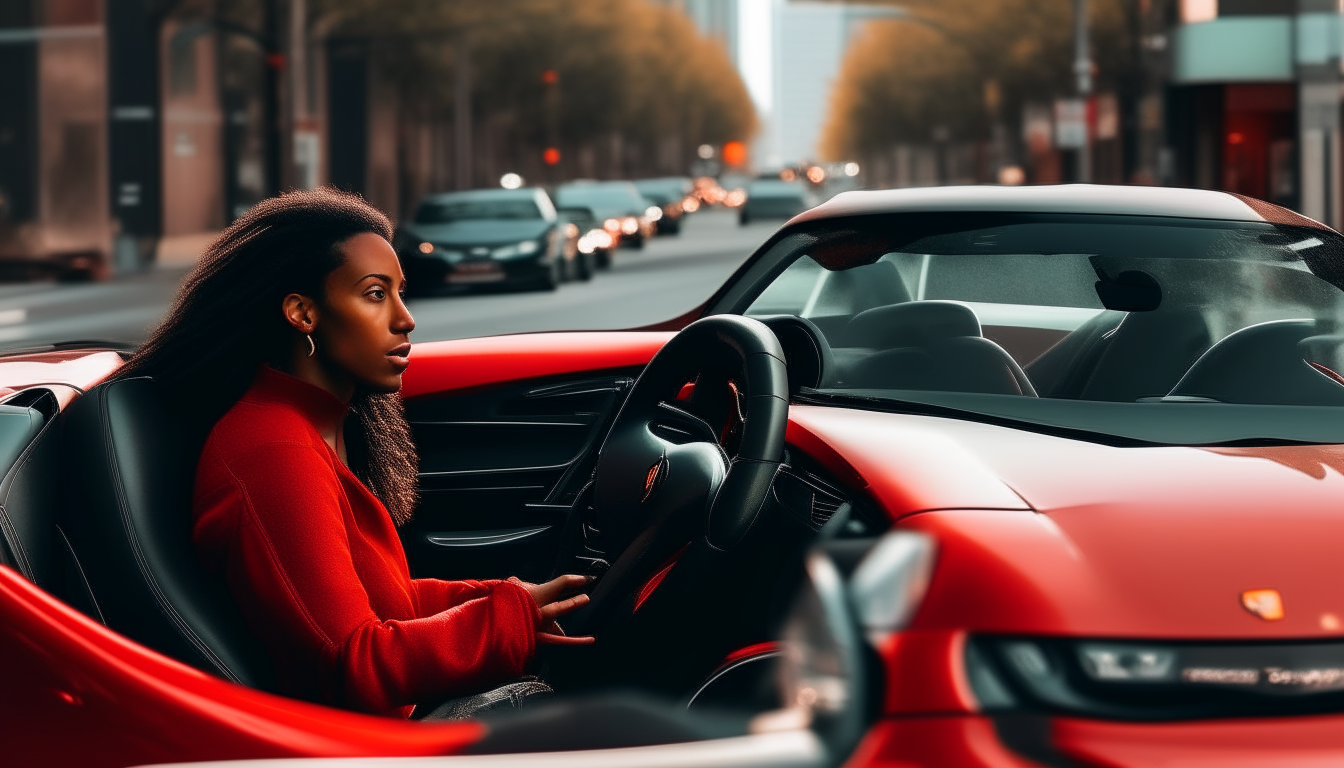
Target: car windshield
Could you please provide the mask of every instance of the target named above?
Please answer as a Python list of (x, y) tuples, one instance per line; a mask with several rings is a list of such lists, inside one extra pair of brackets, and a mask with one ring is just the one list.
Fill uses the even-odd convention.
[(544, 216), (535, 201), (529, 198), (497, 199), (480, 199), (465, 198), (455, 199), (430, 200), (422, 203), (417, 212), (415, 222), (421, 224), (435, 224), (450, 223), (465, 220), (523, 220), (540, 219)]
[(557, 194), (557, 204), (563, 207), (587, 206), (595, 209), (632, 214), (642, 213), (648, 203), (630, 183), (620, 184), (583, 184), (561, 187)]
[(786, 315), (804, 319), (823, 347), (823, 375), (804, 396), (875, 407), (923, 406), (926, 411), (1005, 420), (1128, 440), (1183, 444), (1268, 440), (1344, 442), (1344, 334), (1344, 240), (1329, 230), (1269, 224), (1129, 216), (925, 213), (866, 217), (833, 222), (781, 240), (750, 269), (761, 275), (745, 313), (758, 319)]
[(748, 188), (748, 196), (762, 198), (804, 199), (806, 191), (802, 184), (793, 182), (775, 181), (758, 181), (752, 183)]

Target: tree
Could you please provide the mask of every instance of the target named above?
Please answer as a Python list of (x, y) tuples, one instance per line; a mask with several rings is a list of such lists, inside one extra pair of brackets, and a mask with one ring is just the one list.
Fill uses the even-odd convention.
[[(823, 151), (833, 158), (851, 157), (888, 148), (896, 143), (927, 143), (936, 131), (960, 140), (985, 140), (994, 110), (1002, 115), (1016, 115), (1028, 101), (1048, 101), (1073, 92), (1072, 0), (905, 0), (900, 3), (910, 14), (908, 19), (872, 23), (848, 53), (834, 95), (830, 119), (824, 132)], [(1126, 0), (1091, 0), (1090, 24), (1099, 88), (1129, 91), (1138, 77), (1134, 42), (1137, 26), (1137, 4)]]
[[(553, 140), (571, 148), (601, 146), (617, 135), (621, 145), (634, 148), (635, 172), (643, 169), (671, 141), (686, 162), (698, 144), (750, 138), (757, 122), (748, 93), (720, 45), (700, 35), (685, 15), (646, 0), (493, 0), (489, 2), (445, 2), (438, 0), (314, 0), (315, 12), (338, 17), (337, 32), (374, 39), (379, 51), (379, 64), (421, 115), (447, 114), (452, 110), (456, 46), (469, 46), (476, 120), (507, 153), (537, 158)], [(557, 72), (558, 83), (545, 83), (542, 73)]]

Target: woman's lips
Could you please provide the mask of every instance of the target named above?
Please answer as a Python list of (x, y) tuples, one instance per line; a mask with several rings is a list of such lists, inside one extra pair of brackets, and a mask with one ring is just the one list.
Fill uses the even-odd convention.
[(409, 364), (409, 353), (412, 346), (408, 343), (399, 346), (387, 352), (386, 356), (391, 359), (394, 363), (404, 367)]

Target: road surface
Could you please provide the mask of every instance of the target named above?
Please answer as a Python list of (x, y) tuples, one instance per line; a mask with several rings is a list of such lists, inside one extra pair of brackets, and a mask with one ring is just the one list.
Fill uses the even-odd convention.
[[(565, 283), (557, 291), (461, 294), (414, 299), (409, 304), (418, 324), (411, 340), (424, 341), (539, 330), (608, 329), (638, 326), (670, 319), (700, 304), (778, 227), (779, 221), (740, 227), (731, 211), (709, 210), (688, 217), (681, 235), (654, 239), (642, 250), (618, 249), (612, 269), (600, 272), (589, 283)], [(186, 271), (181, 269), (157, 269), (148, 273), (124, 276), (100, 284), (12, 283), (0, 285), (0, 349), (31, 347), (59, 341), (96, 340), (138, 344), (163, 317)]]

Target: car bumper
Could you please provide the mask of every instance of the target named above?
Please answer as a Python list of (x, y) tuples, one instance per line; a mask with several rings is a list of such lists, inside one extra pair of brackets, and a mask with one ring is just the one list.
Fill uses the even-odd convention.
[(1235, 768), (1257, 766), (1344, 766), (1344, 715), (1331, 715), (1173, 722), (1118, 722), (1037, 716), (991, 717), (976, 715), (950, 715), (888, 718), (876, 723), (844, 765), (850, 768), (873, 766), (959, 766), (965, 768), (1024, 768), (1044, 765), (1105, 766), (1119, 768), (1162, 765), (1166, 768)]

